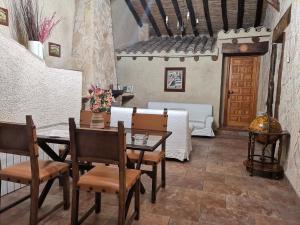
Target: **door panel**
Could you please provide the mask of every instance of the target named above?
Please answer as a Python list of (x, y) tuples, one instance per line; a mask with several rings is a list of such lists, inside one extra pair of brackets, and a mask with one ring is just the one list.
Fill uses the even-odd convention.
[(257, 83), (259, 68), (259, 56), (240, 56), (238, 57), (230, 57), (228, 60), (227, 79), (226, 90), (225, 94), (227, 95), (225, 101), (225, 125), (231, 127), (247, 128), (256, 115), (257, 93)]

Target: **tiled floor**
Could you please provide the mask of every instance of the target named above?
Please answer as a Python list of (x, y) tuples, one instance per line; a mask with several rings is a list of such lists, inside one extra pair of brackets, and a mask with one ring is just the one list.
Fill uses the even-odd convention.
[[(227, 138), (219, 137), (214, 139), (204, 138), (193, 138), (193, 150), (190, 162), (167, 161), (167, 188), (159, 192), (156, 204), (151, 204), (149, 191), (142, 196), (140, 221), (134, 223), (134, 225), (300, 225), (300, 202), (292, 188), (286, 180), (277, 181), (248, 176), (242, 163), (246, 156), (247, 148), (247, 139)], [(116, 197), (103, 194), (102, 214), (97, 215), (93, 214), (84, 224), (112, 225), (116, 223), (117, 212)], [(0, 224), (7, 225), (16, 225), (28, 224), (29, 206), (29, 200), (16, 207), (0, 215)], [(58, 210), (39, 224), (45, 225), (62, 224), (70, 224), (70, 211)], [(61, 192), (56, 188), (47, 199), (45, 206), (42, 212), (47, 210), (49, 206), (60, 200)], [(82, 193), (80, 207), (82, 211), (92, 204), (93, 195), (89, 193)], [(1, 200), (2, 204), (28, 191), (24, 189)], [(150, 190), (150, 178), (142, 177), (147, 190)]]

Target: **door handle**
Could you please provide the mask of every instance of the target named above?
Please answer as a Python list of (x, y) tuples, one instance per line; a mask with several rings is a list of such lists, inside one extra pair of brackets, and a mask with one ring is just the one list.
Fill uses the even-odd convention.
[(228, 95), (234, 94), (234, 92), (229, 90), (228, 93)]

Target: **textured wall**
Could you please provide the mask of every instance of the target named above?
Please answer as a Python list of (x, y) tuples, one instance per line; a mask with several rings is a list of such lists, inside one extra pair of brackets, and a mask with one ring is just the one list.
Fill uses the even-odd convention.
[(117, 49), (125, 47), (135, 43), (138, 42), (139, 38), (139, 27), (136, 22), (125, 1), (116, 0), (112, 0), (111, 3), (112, 15), (113, 33), (114, 41), (114, 45), (115, 49)]
[[(300, 63), (300, 0), (281, 0), (281, 12), (279, 13), (269, 7), (266, 16), (265, 24), (273, 29), (292, 2), (292, 14), (291, 23), (286, 30), (286, 39), (284, 60), (282, 84), (281, 102), (279, 112), (279, 119), (283, 127), (289, 131), (291, 135), (290, 146), (285, 163), (285, 171), (286, 175), (299, 195), (300, 195), (300, 132), (299, 134), (300, 123)], [(262, 71), (268, 75), (270, 57), (265, 57), (264, 62), (265, 66)], [(267, 89), (267, 78), (261, 82), (265, 89)], [(261, 101), (261, 109), (264, 109), (265, 96)]]
[(116, 77), (114, 51), (112, 29), (111, 8), (109, 0), (77, 0), (76, 3), (75, 22), (73, 40), (73, 47), (74, 67), (83, 72), (83, 93), (85, 96), (88, 87), (94, 83), (99, 83), (103, 88), (107, 88), (111, 84), (116, 84)]
[[(0, 32), (0, 121), (4, 121), (25, 122), (25, 115), (32, 115), (35, 123), (38, 127), (63, 122), (67, 123), (69, 117), (79, 118), (79, 114), (81, 107), (81, 96), (82, 78), (80, 72), (57, 69), (48, 68), (44, 62), (34, 56), (23, 47), (11, 39), (6, 38)], [(3, 168), (26, 158), (23, 157), (10, 155), (0, 153), (0, 161)], [(20, 187), (20, 185), (4, 182), (1, 192), (2, 195), (15, 189)]]
[[(122, 57), (122, 59), (117, 62), (118, 80), (120, 84), (129, 85), (134, 85), (134, 89), (135, 97), (128, 104), (128, 106), (147, 107), (147, 103), (150, 101), (164, 101), (190, 103), (204, 103), (213, 105), (215, 124), (218, 125), (219, 119), (220, 91), (222, 72), (222, 60), (214, 61), (209, 57), (201, 57), (197, 63), (192, 56), (192, 58), (186, 58), (184, 62), (180, 62), (179, 58), (170, 58), (168, 62), (161, 58), (155, 58), (150, 62), (147, 57), (138, 57), (135, 61), (130, 57)], [(186, 92), (164, 92), (164, 83), (165, 67), (186, 67)]]
[[(56, 17), (62, 20), (55, 28), (52, 32), (51, 35), (44, 45), (44, 58), (47, 65), (51, 67), (65, 69), (72, 69), (72, 46), (73, 32), (74, 22), (75, 4), (75, 0), (39, 0), (40, 7), (42, 11), (44, 16), (50, 17), (56, 11)], [(61, 45), (61, 58), (49, 56), (48, 51), (48, 42), (53, 42)], [(4, 34), (7, 37), (12, 37), (10, 29), (13, 29), (13, 25), (10, 20), (10, 26), (8, 27), (0, 25), (0, 33)], [(8, 8), (10, 17), (12, 15), (10, 7), (11, 5), (11, 0), (0, 0), (0, 7)]]

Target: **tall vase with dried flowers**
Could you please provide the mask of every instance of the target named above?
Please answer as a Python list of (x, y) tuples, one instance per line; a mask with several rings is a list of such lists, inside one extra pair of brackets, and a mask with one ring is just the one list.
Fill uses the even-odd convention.
[(56, 19), (56, 13), (53, 13), (52, 17), (42, 17), (42, 13), (40, 7), (39, 9), (38, 0), (21, 0), (18, 2), (13, 2), (14, 16), (17, 19), (14, 19), (15, 31), (17, 33), (18, 39), (23, 41), (25, 36), (28, 41), (28, 50), (39, 57), (43, 59), (43, 45), (46, 40), (50, 35), (53, 29), (60, 21), (60, 19)]
[(90, 99), (90, 109), (93, 113), (91, 120), (91, 122), (90, 127), (96, 129), (101, 129), (105, 127), (104, 117), (104, 113), (108, 113), (111, 109), (112, 103), (114, 100), (111, 90), (108, 90), (102, 89), (96, 85), (91, 85), (91, 87), (89, 90), (89, 94), (90, 94), (88, 98)]

